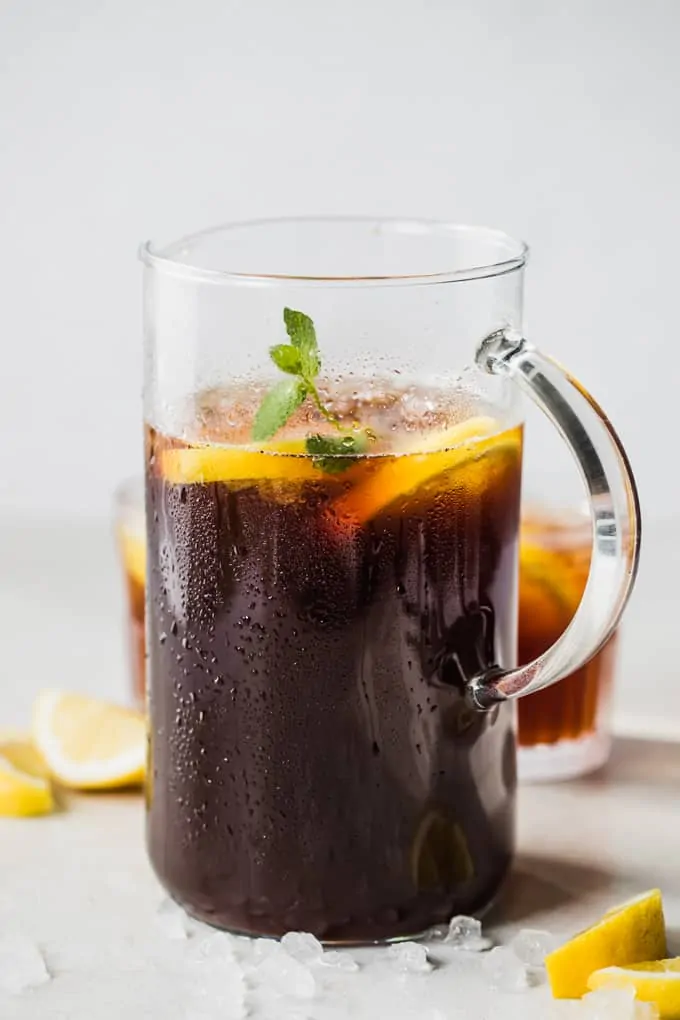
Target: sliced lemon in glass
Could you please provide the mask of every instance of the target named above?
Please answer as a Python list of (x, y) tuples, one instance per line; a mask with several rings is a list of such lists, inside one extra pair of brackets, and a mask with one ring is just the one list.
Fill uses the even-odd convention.
[(300, 481), (319, 479), (320, 473), (314, 466), (311, 458), (306, 455), (305, 439), (295, 439), (268, 444), (257, 448), (205, 446), (167, 448), (160, 451), (160, 470), (164, 479), (172, 484), (183, 484), (225, 482), (230, 483), (265, 480)]
[(414, 883), (418, 889), (450, 888), (470, 880), (474, 875), (474, 867), (465, 835), (459, 824), (439, 809), (430, 809), (420, 823), (411, 847), (411, 870)]
[(146, 723), (143, 715), (139, 712), (85, 696), (59, 691), (44, 691), (35, 701), (33, 716), (33, 738), (52, 775), (64, 785), (76, 789), (108, 789), (140, 784), (144, 779), (146, 750)]
[(55, 804), (52, 790), (44, 760), (27, 736), (16, 734), (0, 740), (0, 816), (15, 817), (38, 815), (50, 813), (54, 808)]
[(437, 431), (413, 440), (396, 454), (375, 458), (367, 476), (352, 487), (333, 503), (334, 516), (362, 524), (375, 517), (379, 512), (402, 498), (408, 497), (431, 479), (475, 462), (480, 464), (480, 479), (470, 479), (473, 484), (482, 481), (487, 468), (484, 458), (488, 454), (505, 452), (518, 455), (521, 448), (521, 432), (518, 428), (499, 433), (499, 423), (489, 416), (476, 416), (445, 430)]
[(588, 985), (590, 989), (611, 989), (633, 988), (638, 1001), (656, 1004), (660, 1020), (677, 1020), (680, 1016), (680, 957), (636, 964), (625, 967), (607, 967), (596, 971), (589, 976)]
[(146, 579), (146, 543), (143, 536), (130, 532), (122, 528), (120, 538), (124, 567), (128, 575), (140, 585), (144, 587)]
[(545, 964), (552, 993), (555, 998), (581, 998), (589, 989), (589, 979), (594, 972), (613, 967), (624, 967), (654, 959), (660, 960), (666, 956), (666, 935), (661, 893), (658, 889), (645, 893), (607, 912), (596, 924), (582, 932), (561, 947), (546, 956)]

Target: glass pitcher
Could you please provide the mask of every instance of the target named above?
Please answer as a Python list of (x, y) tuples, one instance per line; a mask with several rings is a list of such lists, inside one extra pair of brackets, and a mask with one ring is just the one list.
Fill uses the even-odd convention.
[[(479, 912), (495, 897), (513, 855), (516, 779), (515, 698), (554, 683), (596, 653), (614, 630), (632, 587), (638, 560), (641, 521), (634, 481), (622, 446), (602, 410), (577, 382), (527, 342), (520, 331), (526, 246), (495, 230), (409, 221), (307, 219), (238, 224), (189, 236), (165, 248), (144, 245), (148, 696), (149, 713), (148, 844), (152, 864), (167, 891), (195, 917), (233, 931), (270, 936), (303, 929), (330, 943), (361, 943), (410, 937), (455, 914)], [(533, 662), (516, 668), (518, 537), (522, 451), (521, 390), (537, 402), (571, 445), (590, 497), (594, 542), (588, 583), (575, 619), (550, 649)]]

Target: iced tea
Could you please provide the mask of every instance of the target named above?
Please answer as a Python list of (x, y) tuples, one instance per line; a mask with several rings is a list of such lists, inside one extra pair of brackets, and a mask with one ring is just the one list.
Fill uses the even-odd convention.
[(116, 537), (123, 569), (126, 620), (125, 624), (131, 679), (131, 692), (134, 700), (141, 708), (145, 699), (145, 595), (146, 573), (146, 543), (144, 513), (144, 490), (140, 479), (134, 479), (120, 485), (115, 497), (115, 523)]
[[(590, 565), (591, 545), (590, 523), (588, 516), (551, 514), (534, 511), (524, 517), (521, 531), (519, 617), (519, 662), (526, 663), (544, 653), (559, 637), (570, 623), (580, 603), (586, 584)], [(556, 744), (579, 739), (596, 732), (610, 691), (616, 651), (616, 633), (600, 652), (585, 665), (559, 683), (519, 701), (519, 742), (521, 747)]]
[(349, 427), (358, 419), (378, 437), (367, 454), (324, 460), (306, 454), (303, 436), (329, 428), (314, 409), (301, 410), (273, 442), (254, 447), (249, 438), (258, 394), (214, 391), (197, 399), (194, 422), (180, 437), (147, 430), (147, 510), (150, 543), (149, 624), (151, 735), (148, 834), (151, 859), (166, 889), (192, 913), (211, 923), (241, 932), (277, 935), (292, 929), (311, 931), (327, 941), (361, 942), (416, 933), (453, 915), (488, 904), (506, 873), (512, 852), (515, 763), (512, 707), (508, 704), (480, 714), (464, 697), (465, 681), (492, 664), (512, 665), (515, 657), (517, 556), (522, 428), (506, 428), (466, 402), (377, 388), (373, 381), (369, 394), (336, 398), (333, 411)]

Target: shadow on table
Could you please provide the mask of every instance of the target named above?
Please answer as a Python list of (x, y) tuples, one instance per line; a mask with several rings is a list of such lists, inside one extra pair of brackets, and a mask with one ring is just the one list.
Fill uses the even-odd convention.
[(576, 903), (590, 892), (600, 892), (614, 884), (614, 876), (602, 868), (552, 857), (520, 855), (501, 894), (486, 918), (491, 926), (499, 922), (525, 925), (533, 917), (557, 910), (571, 903)]
[(680, 742), (663, 741), (621, 737), (614, 740), (611, 758), (605, 767), (584, 781), (595, 784), (599, 783), (633, 785), (647, 785), (652, 784), (657, 788), (672, 787), (680, 795)]

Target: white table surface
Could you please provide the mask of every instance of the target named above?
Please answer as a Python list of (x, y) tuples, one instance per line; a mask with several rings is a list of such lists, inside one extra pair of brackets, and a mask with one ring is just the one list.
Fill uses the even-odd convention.
[[(610, 765), (597, 776), (569, 784), (523, 787), (520, 798), (518, 859), (512, 879), (486, 925), (498, 942), (506, 942), (517, 928), (538, 926), (567, 936), (597, 918), (605, 909), (645, 889), (659, 885), (663, 891), (672, 950), (680, 954), (680, 698), (675, 646), (678, 600), (671, 581), (680, 569), (680, 551), (665, 548), (662, 531), (650, 539), (636, 599), (626, 620), (614, 724), (619, 733)], [(143, 804), (139, 795), (73, 796), (63, 813), (37, 820), (0, 820), (0, 935), (23, 933), (40, 945), (54, 980), (19, 998), (0, 993), (0, 1020), (118, 1020), (122, 1017), (188, 1020), (193, 997), (185, 965), (189, 943), (168, 941), (154, 916), (163, 894), (148, 868), (143, 845)], [(0, 527), (0, 612), (3, 623), (2, 725), (25, 725), (34, 693), (44, 686), (63, 686), (120, 698), (125, 694), (125, 666), (119, 621), (123, 609), (109, 529), (97, 523), (6, 521)], [(290, 1004), (282, 999), (272, 1017), (314, 1020), (388, 1020), (481, 1020), (494, 1017), (546, 1020), (549, 996), (544, 986), (516, 995), (491, 990), (480, 957), (435, 950), (432, 957), (441, 964), (431, 974), (400, 976), (388, 965), (384, 950), (354, 951), (363, 966), (356, 975), (326, 971), (317, 977), (318, 995), (285, 1013)], [(228, 1011), (201, 1014), (229, 1019)]]

